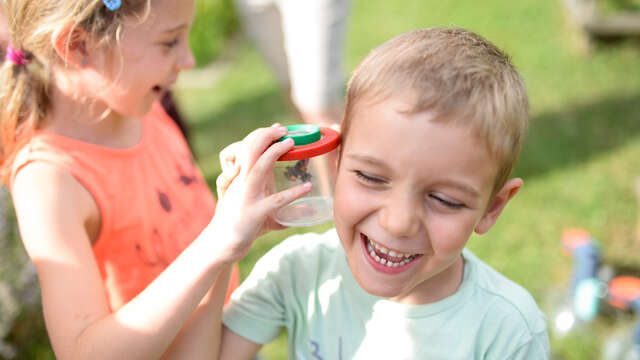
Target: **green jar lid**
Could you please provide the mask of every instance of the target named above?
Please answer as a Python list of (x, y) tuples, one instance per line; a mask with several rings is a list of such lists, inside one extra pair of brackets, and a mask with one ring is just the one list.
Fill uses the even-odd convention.
[(295, 146), (305, 145), (313, 143), (321, 139), (321, 134), (320, 127), (314, 125), (304, 124), (287, 125), (286, 127), (288, 130), (288, 134), (277, 140), (279, 142), (291, 137), (294, 141)]

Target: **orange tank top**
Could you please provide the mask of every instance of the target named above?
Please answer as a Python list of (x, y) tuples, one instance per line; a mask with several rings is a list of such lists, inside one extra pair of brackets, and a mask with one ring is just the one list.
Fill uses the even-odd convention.
[[(211, 220), (215, 209), (215, 200), (193, 158), (189, 148), (174, 122), (168, 116), (158, 102), (142, 120), (142, 137), (138, 144), (129, 149), (112, 149), (47, 132), (40, 132), (19, 152), (14, 165), (14, 176), (20, 168), (33, 161), (45, 161), (61, 167), (74, 176), (92, 195), (99, 208), (101, 219), (101, 230), (93, 249), (111, 309), (117, 309), (137, 295), (167, 267), (200, 233)], [(233, 272), (227, 299), (232, 291), (238, 286), (239, 278), (236, 265)]]

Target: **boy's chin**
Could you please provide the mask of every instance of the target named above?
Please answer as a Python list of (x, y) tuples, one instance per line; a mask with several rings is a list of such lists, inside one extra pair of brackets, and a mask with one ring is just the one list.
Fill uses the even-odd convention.
[(371, 295), (382, 298), (391, 300), (398, 297), (400, 295), (395, 291), (387, 289), (382, 289), (371, 287), (366, 287), (362, 285), (364, 284), (360, 284), (360, 285), (365, 291)]
[(378, 297), (391, 300), (400, 296), (402, 296), (401, 291), (395, 287), (388, 285), (392, 282), (377, 281), (373, 279), (362, 276), (356, 275), (356, 271), (350, 266), (351, 272), (359, 286), (362, 289), (369, 294)]
[(411, 304), (410, 298), (407, 294), (403, 293), (397, 288), (392, 288), (376, 286), (368, 286), (364, 283), (358, 282), (361, 288), (369, 294), (376, 297), (400, 303)]

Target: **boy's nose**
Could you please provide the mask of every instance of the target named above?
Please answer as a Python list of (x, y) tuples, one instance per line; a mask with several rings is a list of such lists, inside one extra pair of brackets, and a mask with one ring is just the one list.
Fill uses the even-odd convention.
[(418, 201), (407, 195), (392, 195), (388, 202), (379, 212), (378, 219), (380, 226), (384, 229), (391, 235), (395, 237), (409, 237), (414, 236), (420, 231), (421, 223), (421, 210), (419, 207)]

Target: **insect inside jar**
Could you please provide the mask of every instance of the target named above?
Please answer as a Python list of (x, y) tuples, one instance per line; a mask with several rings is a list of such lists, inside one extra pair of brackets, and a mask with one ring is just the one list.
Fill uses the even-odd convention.
[(297, 162), (294, 166), (287, 166), (284, 173), (285, 177), (292, 181), (300, 180), (303, 182), (307, 182), (311, 180), (312, 176), (307, 170), (308, 166), (309, 159), (302, 159)]

